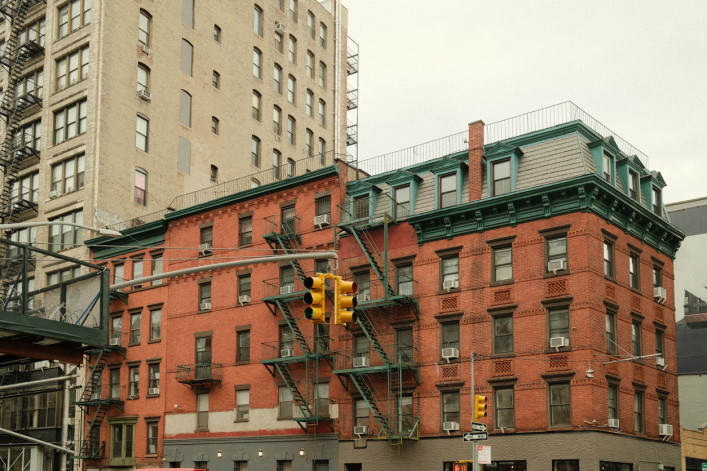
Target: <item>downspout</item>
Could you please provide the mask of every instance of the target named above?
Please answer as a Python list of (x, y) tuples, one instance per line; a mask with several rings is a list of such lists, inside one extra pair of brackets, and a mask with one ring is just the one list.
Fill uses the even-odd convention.
[[(63, 446), (67, 446), (68, 442), (68, 424), (69, 418), (70, 396), (69, 381), (64, 381), (62, 417), (61, 427), (60, 442)], [(60, 470), (66, 470), (67, 457), (66, 453), (61, 453), (60, 458)]]
[[(334, 0), (336, 41), (335, 60), (335, 76), (334, 85), (335, 107), (334, 117), (335, 121), (334, 138), (335, 145), (334, 149), (335, 157), (339, 154), (341, 133), (341, 99), (339, 91), (341, 87), (340, 81), (341, 79), (341, 69), (342, 65), (341, 54), (342, 47), (341, 42), (341, 4), (340, 0)], [(344, 161), (346, 161), (346, 157), (344, 154)]]

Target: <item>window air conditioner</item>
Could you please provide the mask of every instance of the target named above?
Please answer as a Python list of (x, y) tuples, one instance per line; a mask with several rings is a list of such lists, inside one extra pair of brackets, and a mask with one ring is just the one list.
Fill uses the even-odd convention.
[(556, 348), (569, 346), (569, 338), (563, 337), (552, 337), (554, 338), (550, 338), (550, 347), (552, 348)]
[(251, 302), (251, 298), (250, 295), (240, 295), (238, 299), (238, 300), (241, 305), (246, 304)]
[(280, 353), (280, 357), (284, 358), (293, 356), (293, 349), (282, 349)]
[(666, 364), (665, 359), (664, 357), (656, 357), (656, 366), (661, 368), (665, 368)]
[(456, 431), (460, 430), (460, 424), (457, 422), (443, 422), (443, 430), (446, 431)]
[(666, 299), (666, 289), (663, 287), (654, 287), (654, 299), (659, 303), (663, 305)]
[(200, 305), (200, 310), (204, 311), (206, 310), (210, 310), (211, 308), (211, 303), (209, 302), (201, 302)]
[(202, 243), (199, 245), (199, 249), (200, 255), (207, 255), (212, 253), (212, 248), (211, 243), (205, 242), (207, 243)]
[(49, 194), (50, 199), (54, 199), (60, 196), (60, 192), (57, 190), (51, 190)]
[(294, 293), (293, 292), (294, 290), (294, 286), (292, 285), (291, 285), (280, 286), (280, 293), (281, 295)]
[(441, 354), (442, 352), (442, 358), (446, 359), (449, 362), (450, 359), (459, 358), (459, 349), (457, 348), (443, 348)]
[(356, 296), (356, 298), (357, 302), (371, 301), (370, 300), (370, 293), (369, 291), (365, 291), (360, 293), (359, 292)]
[(615, 418), (611, 419), (608, 419), (608, 427), (611, 428), (619, 428), (619, 419)]
[(113, 346), (119, 346), (121, 342), (119, 337), (115, 337), (110, 339), (110, 345)]
[(314, 224), (321, 227), (323, 225), (329, 225), (330, 223), (330, 215), (328, 214), (323, 214), (315, 216), (314, 220)]
[(558, 271), (567, 269), (567, 260), (565, 259), (555, 259), (557, 260), (552, 260), (548, 262), (548, 272), (556, 273)]
[(275, 135), (275, 140), (278, 142), (280, 142), (281, 138), (280, 135), (276, 134)]
[(445, 280), (443, 284), (443, 289), (449, 291), (453, 289), (457, 289), (459, 287), (459, 283), (458, 279), (453, 279), (449, 280)]
[(354, 426), (353, 431), (354, 434), (359, 436), (362, 435), (366, 435), (370, 432), (368, 426)]
[(151, 49), (147, 46), (148, 45), (142, 44), (142, 52), (147, 55), (151, 54)]
[(285, 25), (281, 23), (277, 23), (275, 27), (275, 31), (281, 33), (286, 33), (286, 27)]
[(670, 424), (659, 424), (659, 432), (658, 432), (660, 436), (672, 436), (673, 434), (673, 426)]
[(159, 388), (149, 388), (148, 393), (150, 395), (158, 395), (159, 393)]
[(137, 93), (137, 97), (147, 102), (150, 102), (151, 100), (151, 93), (145, 90), (138, 90)]
[(365, 357), (354, 357), (353, 360), (353, 367), (356, 368), (368, 367), (369, 365), (369, 358)]

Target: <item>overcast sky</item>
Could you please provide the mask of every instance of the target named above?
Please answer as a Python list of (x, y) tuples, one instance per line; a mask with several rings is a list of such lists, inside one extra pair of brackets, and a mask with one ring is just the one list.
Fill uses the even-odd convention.
[(663, 201), (672, 202), (707, 196), (707, 0), (485, 0), (342, 0), (349, 11), (349, 36), (360, 45), (359, 101), (359, 157), (365, 159), (466, 130), (468, 123), (479, 119), (490, 123), (570, 100), (649, 157), (649, 169), (660, 171), (667, 183)]

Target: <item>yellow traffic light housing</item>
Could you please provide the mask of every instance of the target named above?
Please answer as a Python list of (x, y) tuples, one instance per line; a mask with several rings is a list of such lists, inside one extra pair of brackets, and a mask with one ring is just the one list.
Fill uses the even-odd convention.
[(486, 401), (487, 397), (480, 395), (475, 395), (474, 400), (474, 421), (478, 421), (478, 419), (482, 418), (487, 416), (486, 409)]
[(326, 297), (325, 290), (325, 275), (318, 273), (313, 277), (307, 277), (304, 281), (304, 286), (310, 290), (310, 292), (306, 293), (303, 298), (304, 302), (309, 305), (304, 311), (306, 319), (310, 320), (315, 323), (325, 323), (325, 301)]
[(356, 321), (356, 314), (354, 310), (357, 305), (356, 293), (358, 288), (356, 282), (344, 281), (339, 277), (335, 277), (334, 309), (334, 323), (340, 325)]

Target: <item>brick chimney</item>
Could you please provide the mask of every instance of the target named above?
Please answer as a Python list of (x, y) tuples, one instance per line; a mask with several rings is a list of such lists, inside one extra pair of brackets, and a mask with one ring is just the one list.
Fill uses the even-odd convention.
[(483, 174), (484, 134), (484, 122), (479, 120), (469, 124), (469, 137), (468, 141), (469, 145), (469, 201), (475, 201), (481, 199), (481, 191)]

